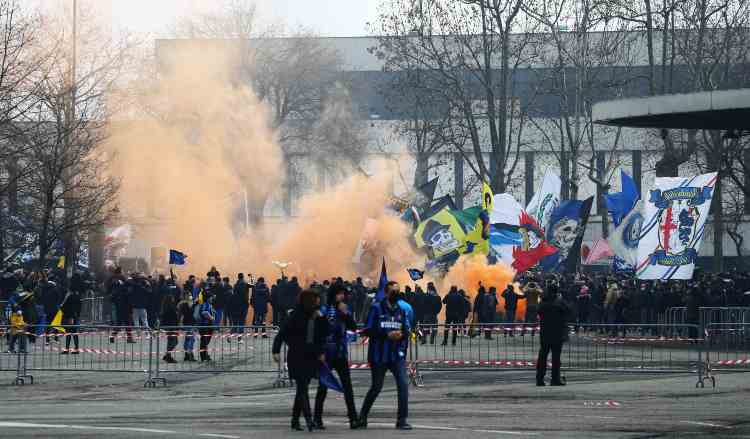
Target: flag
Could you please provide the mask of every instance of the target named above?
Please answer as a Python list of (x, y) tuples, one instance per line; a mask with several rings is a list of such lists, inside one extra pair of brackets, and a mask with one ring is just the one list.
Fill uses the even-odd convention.
[(654, 186), (649, 192), (648, 200), (644, 200), (642, 225), (638, 243), (636, 273), (638, 278), (644, 280), (691, 279), (700, 247), (718, 173), (709, 173), (686, 178), (680, 177), (661, 177), (655, 179)]
[(407, 271), (410, 277), (413, 281), (417, 281), (422, 279), (424, 275), (424, 271), (414, 268), (410, 268), (412, 269), (407, 269)]
[(558, 251), (546, 242), (545, 235), (534, 218), (525, 212), (520, 204), (516, 201), (512, 195), (503, 193), (493, 196), (493, 209), (490, 214), (489, 255), (490, 262), (501, 260), (510, 265), (518, 272), (523, 272), (536, 265), (543, 258)]
[(56, 313), (53, 319), (50, 324), (50, 327), (60, 332), (64, 333), (66, 332), (64, 328), (62, 326), (62, 318), (63, 314), (61, 309), (59, 309)]
[(431, 206), (423, 208), (419, 215), (420, 218), (428, 218), (436, 214), (442, 210), (442, 209), (447, 208), (450, 210), (456, 210), (455, 204), (450, 194), (442, 197), (435, 201)]
[(331, 390), (341, 393), (343, 393), (343, 388), (341, 384), (338, 380), (332, 373), (330, 369), (326, 363), (322, 363), (320, 367), (319, 374), (319, 383)]
[(557, 252), (544, 258), (540, 265), (546, 271), (569, 272), (575, 272), (580, 261), (580, 252), (584, 234), (594, 197), (590, 197), (585, 200), (572, 200), (564, 201), (551, 213), (546, 233), (546, 239), (549, 244), (557, 248)]
[(628, 174), (621, 170), (621, 185), (622, 191), (617, 193), (605, 194), (604, 197), (606, 206), (612, 217), (614, 225), (618, 226), (622, 220), (634, 207), (640, 196), (634, 180)]
[(491, 212), (493, 207), (493, 195), (492, 190), (490, 186), (487, 182), (483, 182), (482, 193), (482, 208), (484, 211)]
[(66, 268), (65, 267), (65, 256), (60, 256), (60, 257), (57, 264), (57, 268), (62, 269)]
[(466, 242), (466, 232), (459, 220), (446, 206), (443, 209), (420, 223), (415, 232), (414, 236), (416, 244), (418, 248), (427, 248), (430, 259), (439, 258), (446, 255), (455, 253), (460, 255), (462, 247), (464, 247)]
[(534, 195), (527, 206), (526, 211), (536, 222), (542, 230), (546, 230), (549, 222), (550, 216), (554, 210), (560, 203), (560, 195), (562, 182), (559, 176), (552, 171), (548, 170), (544, 175), (540, 189)]
[(172, 265), (182, 265), (186, 264), (187, 255), (181, 252), (176, 250), (170, 249), (169, 254), (169, 264)]
[(483, 182), (482, 195), (482, 214), (481, 212), (480, 217), (482, 228), (481, 237), (485, 240), (489, 240), (490, 225), (490, 221), (489, 216), (493, 209), (493, 195), (491, 187), (485, 182)]
[(594, 244), (584, 262), (587, 266), (595, 262), (604, 258), (614, 256), (614, 254), (610, 247), (609, 243), (604, 239), (598, 239)]
[(415, 204), (427, 207), (429, 207), (432, 203), (437, 186), (438, 178), (436, 177), (422, 185), (417, 188), (418, 193), (422, 196), (420, 200), (417, 200)]
[(385, 295), (385, 288), (388, 281), (386, 269), (385, 258), (383, 257), (381, 272), (378, 287), (376, 294), (374, 298), (374, 303), (380, 302), (384, 299)]
[(609, 240), (610, 247), (618, 260), (618, 271), (630, 271), (637, 263), (638, 256), (637, 253), (643, 220), (642, 209), (642, 201), (637, 201), (634, 206), (624, 217), (620, 219), (619, 225), (615, 228)]

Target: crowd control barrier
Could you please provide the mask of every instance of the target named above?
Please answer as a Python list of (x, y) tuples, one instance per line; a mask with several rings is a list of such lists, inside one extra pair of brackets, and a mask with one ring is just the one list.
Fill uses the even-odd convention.
[[(695, 374), (698, 378), (696, 386), (702, 387), (708, 375), (703, 345), (705, 341), (697, 325), (672, 325), (675, 336), (653, 336), (652, 333), (664, 333), (662, 325), (617, 325), (585, 324), (570, 327), (563, 347), (562, 360), (562, 370), (628, 373), (674, 373)], [(540, 329), (537, 325), (515, 324), (475, 324), (471, 325), (419, 325), (416, 332), (425, 338), (413, 346), (416, 354), (415, 365), (419, 376), (423, 371), (452, 370), (514, 370), (535, 368), (540, 346)]]
[[(211, 327), (211, 340), (201, 353), (201, 337), (208, 341), (206, 327), (162, 327), (158, 329), (94, 325), (65, 326), (64, 335), (43, 327), (49, 333), (25, 334), (28, 339), (24, 353), (8, 353), (9, 326), (0, 326), (0, 373), (11, 373), (16, 384), (33, 383), (35, 373), (63, 371), (68, 372), (136, 373), (145, 375), (144, 387), (156, 387), (183, 374), (265, 373), (271, 376), (275, 387), (290, 385), (285, 366), (286, 352), (283, 348), (280, 364), (273, 361), (272, 345), (279, 328), (273, 326), (243, 327)], [(748, 354), (750, 324), (709, 325), (703, 333), (697, 325), (670, 325), (669, 335), (651, 335), (667, 333), (662, 325), (587, 325), (570, 325), (562, 356), (562, 370), (626, 373), (675, 373), (696, 375), (699, 388), (708, 378), (715, 385), (711, 370), (750, 370)], [(451, 325), (420, 325), (409, 339), (407, 361), (411, 383), (418, 386), (424, 383), (423, 373), (433, 371), (480, 371), (527, 370), (535, 368), (540, 344), (540, 329), (537, 325), (515, 324)], [(357, 333), (352, 335), (348, 346), (352, 371), (367, 370), (368, 339)], [(196, 361), (183, 361), (191, 352)]]

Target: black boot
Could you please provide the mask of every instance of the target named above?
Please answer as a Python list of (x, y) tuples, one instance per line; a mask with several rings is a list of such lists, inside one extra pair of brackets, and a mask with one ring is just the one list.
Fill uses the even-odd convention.
[(291, 429), (295, 431), (303, 431), (303, 429), (300, 424), (299, 419), (300, 418), (293, 418), (291, 421)]
[(326, 428), (321, 418), (315, 418), (313, 421), (314, 428), (317, 430), (325, 430)]
[(306, 425), (309, 432), (313, 432), (315, 429), (315, 424), (312, 419), (311, 417), (306, 417)]
[(360, 418), (355, 421), (354, 420), (354, 425), (350, 427), (353, 429), (367, 429), (367, 417), (358, 417)]

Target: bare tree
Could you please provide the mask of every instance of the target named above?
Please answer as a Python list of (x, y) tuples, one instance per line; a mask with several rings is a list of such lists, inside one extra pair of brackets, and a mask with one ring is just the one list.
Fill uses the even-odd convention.
[[(481, 179), (488, 179), (496, 192), (504, 192), (511, 181), (519, 160), (519, 151), (524, 143), (524, 130), (529, 102), (521, 103), (515, 92), (516, 84), (514, 74), (519, 67), (528, 65), (534, 57), (534, 43), (533, 24), (523, 18), (521, 0), (464, 0), (457, 2), (442, 0), (424, 0), (418, 3), (408, 0), (392, 0), (385, 2), (373, 31), (380, 36), (374, 53), (385, 62), (385, 70), (394, 72), (418, 69), (431, 87), (430, 91), (447, 103), (451, 124), (449, 144), (464, 155), (473, 171)], [(485, 156), (485, 145), (489, 145), (489, 161)]]
[[(301, 29), (291, 32), (282, 26), (258, 27), (255, 3), (234, 1), (217, 12), (188, 18), (179, 24), (175, 31), (177, 36), (198, 39), (224, 39), (242, 45), (239, 77), (250, 85), (260, 101), (266, 103), (270, 109), (271, 123), (277, 134), (284, 153), (287, 171), (293, 171), (296, 167), (288, 165), (294, 156), (305, 156), (317, 167), (338, 172), (343, 168), (349, 171), (361, 172), (368, 140), (348, 93), (348, 84), (341, 74), (343, 60), (339, 52), (311, 32)], [(254, 221), (260, 221), (266, 201), (264, 197), (256, 201), (251, 209)], [(286, 175), (290, 191), (300, 179), (293, 175)]]

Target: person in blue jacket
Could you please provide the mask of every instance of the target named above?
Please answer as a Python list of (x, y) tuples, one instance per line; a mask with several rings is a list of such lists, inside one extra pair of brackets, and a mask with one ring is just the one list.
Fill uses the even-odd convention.
[[(333, 284), (329, 290), (326, 305), (321, 307), (321, 312), (328, 322), (328, 334), (325, 345), (325, 357), (327, 365), (338, 374), (343, 390), (351, 429), (356, 427), (357, 415), (349, 367), (348, 348), (348, 338), (347, 331), (356, 331), (356, 323), (351, 310), (345, 302), (347, 290), (343, 284), (338, 282)], [(325, 429), (322, 419), (323, 409), (328, 389), (323, 384), (319, 384), (315, 400), (314, 417), (315, 427), (320, 430)]]
[(398, 408), (396, 428), (402, 430), (409, 430), (413, 428), (407, 423), (408, 411), (408, 383), (406, 367), (406, 352), (408, 347), (410, 326), (409, 319), (399, 302), (399, 284), (392, 281), (386, 285), (384, 298), (371, 306), (363, 334), (369, 338), (368, 351), (368, 361), (371, 371), (372, 383), (364, 401), (356, 428), (367, 428), (367, 417), (371, 408), (382, 389), (386, 372), (390, 371), (396, 380), (398, 397)]

